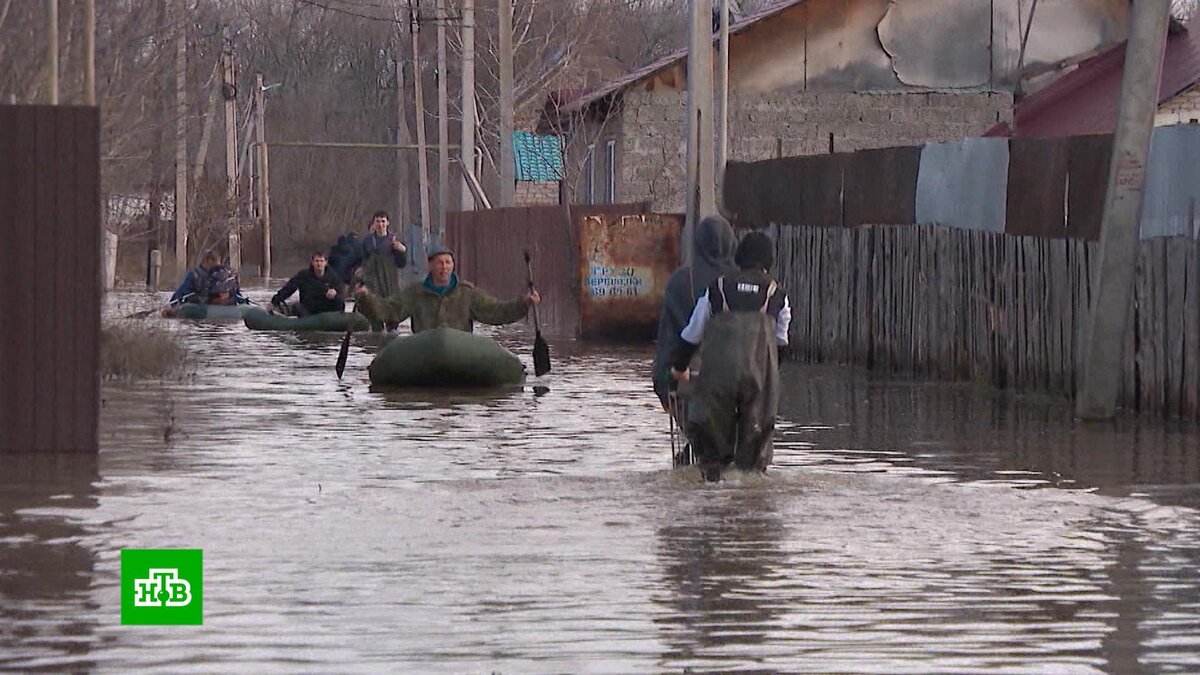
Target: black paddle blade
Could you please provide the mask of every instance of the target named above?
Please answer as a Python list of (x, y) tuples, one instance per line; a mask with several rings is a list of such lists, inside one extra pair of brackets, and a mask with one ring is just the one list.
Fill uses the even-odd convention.
[(341, 380), (346, 365), (351, 335), (352, 331), (348, 330), (345, 334), (341, 343), (339, 354), (335, 366), (335, 371), (338, 379)]
[(539, 377), (547, 373), (551, 370), (550, 354), (548, 345), (538, 329), (536, 333), (533, 349), (533, 358), (535, 375)]

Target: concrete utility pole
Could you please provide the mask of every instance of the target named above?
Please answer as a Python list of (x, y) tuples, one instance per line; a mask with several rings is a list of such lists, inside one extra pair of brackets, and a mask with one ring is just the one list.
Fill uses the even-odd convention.
[(439, 150), (438, 163), (438, 200), (437, 242), (444, 242), (446, 223), (446, 215), (449, 210), (449, 185), (448, 108), (446, 33), (445, 28), (447, 16), (444, 6), (444, 0), (436, 0), (435, 11), (438, 44), (437, 48), (438, 64), (437, 76), (438, 84), (438, 146)]
[(514, 96), (513, 45), (512, 41), (513, 29), (512, 0), (498, 0), (498, 17), (499, 103), (499, 139), (500, 207), (511, 207), (515, 205), (515, 162), (512, 141), (514, 125)]
[(223, 30), (224, 35), (222, 57), (222, 69), (223, 95), (225, 99), (225, 115), (226, 167), (227, 187), (226, 194), (228, 213), (228, 242), (230, 265), (235, 269), (239, 269), (241, 265), (240, 236), (238, 226), (238, 217), (236, 205), (237, 195), (237, 141), (236, 118), (237, 111), (236, 102), (236, 78), (231, 29), (226, 25)]
[(716, 110), (717, 132), (715, 169), (716, 175), (716, 183), (719, 197), (723, 190), (724, 177), (728, 154), (729, 47), (729, 0), (720, 0), (720, 17), (719, 44), (716, 89)]
[(429, 183), (427, 149), (425, 122), (425, 111), (423, 101), (422, 74), (418, 39), (420, 28), (419, 6), (415, 10), (410, 0), (410, 32), (412, 40), (412, 47), (414, 70), (414, 90), (416, 130), (418, 150), (419, 198), (422, 228), (424, 235), (425, 243), (430, 243), (431, 219), (429, 199)]
[(96, 33), (95, 10), (95, 0), (86, 0), (84, 11), (84, 92), (85, 104), (89, 106), (96, 106), (95, 67), (95, 41)]
[[(402, 223), (409, 223), (414, 221), (417, 217), (413, 212), (411, 200), (405, 198), (410, 179), (409, 167), (403, 149), (397, 148), (395, 157), (397, 177), (397, 213), (396, 218)], [(406, 145), (411, 143), (405, 108), (406, 85), (404, 67), (400, 52), (396, 51), (395, 60), (397, 132), (396, 137), (397, 145)]]
[(687, 67), (688, 72), (687, 147), (686, 219), (683, 246), (685, 262), (691, 263), (692, 241), (696, 225), (702, 218), (716, 214), (715, 200), (713, 86), (712, 31), (712, 0), (691, 0), (690, 44)]
[[(462, 114), (460, 140), (460, 162), (467, 171), (473, 172), (475, 168), (475, 126), (476, 122), (474, 44), (475, 37), (474, 14), (474, 0), (463, 0), (461, 32), (462, 50), (462, 77), (461, 86)], [(468, 181), (464, 173), (461, 189), (461, 202), (460, 206), (463, 211), (474, 210), (475, 200)]]
[(59, 31), (58, 24), (58, 0), (46, 0), (47, 22), (48, 22), (47, 51), (46, 79), (49, 103), (53, 105), (59, 104), (59, 89), (58, 78), (59, 62), (58, 35)]
[(1165, 0), (1140, 0), (1133, 3), (1129, 39), (1127, 44), (1106, 200), (1102, 219), (1098, 258), (1091, 281), (1092, 299), (1085, 330), (1081, 382), (1075, 411), (1080, 418), (1090, 420), (1110, 419), (1114, 417), (1122, 370), (1122, 347), (1128, 326), (1138, 250), (1140, 217), (1147, 160), (1154, 123), (1171, 4)]
[(261, 277), (270, 279), (272, 267), (269, 174), (269, 155), (265, 135), (265, 91), (263, 77), (260, 72), (256, 77), (256, 82), (254, 91), (255, 131), (258, 165), (258, 192), (259, 214), (262, 231), (262, 248)]
[(176, 41), (175, 69), (176, 127), (175, 184), (175, 228), (174, 267), (177, 278), (181, 278), (190, 265), (187, 254), (188, 246), (188, 162), (187, 139), (188, 130), (187, 119), (187, 40), (185, 15), (181, 11)]

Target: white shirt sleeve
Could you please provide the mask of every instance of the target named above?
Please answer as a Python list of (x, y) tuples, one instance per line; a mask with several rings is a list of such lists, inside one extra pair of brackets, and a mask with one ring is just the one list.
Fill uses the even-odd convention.
[(786, 346), (789, 342), (788, 331), (791, 319), (790, 301), (786, 294), (783, 306), (778, 314), (775, 329), (775, 335), (778, 346)]
[(704, 294), (697, 302), (688, 324), (680, 333), (680, 337), (684, 340), (693, 345), (699, 345), (704, 335), (707, 322), (711, 314), (711, 309), (707, 289)]

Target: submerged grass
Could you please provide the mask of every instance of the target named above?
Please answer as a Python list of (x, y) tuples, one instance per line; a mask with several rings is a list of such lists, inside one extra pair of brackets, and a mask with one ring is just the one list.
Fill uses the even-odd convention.
[(105, 379), (123, 378), (132, 379), (162, 379), (187, 377), (191, 369), (190, 359), (179, 332), (149, 322), (120, 319), (110, 319), (103, 322), (101, 327), (100, 360), (101, 377)]

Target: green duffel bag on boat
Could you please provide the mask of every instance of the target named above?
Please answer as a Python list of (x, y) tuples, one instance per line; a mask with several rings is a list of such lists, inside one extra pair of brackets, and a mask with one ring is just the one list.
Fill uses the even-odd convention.
[(246, 312), (243, 318), (245, 325), (249, 328), (255, 330), (296, 331), (324, 331), (335, 332), (368, 330), (370, 326), (366, 317), (355, 312), (332, 312), (320, 313), (304, 317), (294, 317), (271, 313), (257, 307)]
[(525, 367), (514, 354), (488, 337), (444, 327), (394, 339), (379, 352), (368, 368), (371, 384), (401, 387), (489, 387), (518, 384), (525, 379)]
[(242, 320), (246, 312), (256, 308), (249, 304), (227, 305), (214, 305), (195, 303), (184, 303), (171, 308), (170, 317), (188, 320), (214, 322), (234, 322)]

